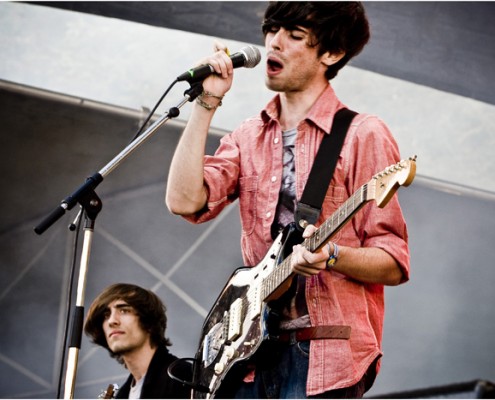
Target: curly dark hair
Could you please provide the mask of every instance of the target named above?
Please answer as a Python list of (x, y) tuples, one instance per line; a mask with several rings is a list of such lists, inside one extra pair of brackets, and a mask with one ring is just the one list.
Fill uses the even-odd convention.
[(138, 316), (140, 325), (142, 329), (150, 333), (150, 342), (153, 347), (163, 346), (172, 346), (170, 340), (164, 336), (167, 326), (166, 307), (157, 295), (151, 291), (142, 288), (134, 284), (118, 283), (109, 286), (93, 301), (88, 312), (84, 326), (84, 332), (93, 342), (107, 349), (112, 357), (116, 358), (119, 362), (123, 362), (119, 355), (112, 352), (108, 346), (103, 329), (103, 323), (109, 304), (116, 300), (122, 300), (134, 308)]
[(369, 40), (370, 32), (368, 20), (362, 3), (345, 1), (339, 2), (270, 2), (265, 12), (264, 20), (262, 24), (262, 31), (265, 36), (271, 29), (283, 27), (284, 29), (291, 30), (298, 26), (310, 29), (312, 36), (311, 46), (318, 47), (318, 55), (320, 56), (327, 52), (333, 54), (345, 52), (344, 58), (329, 67), (325, 75), (328, 80), (333, 79), (341, 68), (352, 58), (360, 53)]

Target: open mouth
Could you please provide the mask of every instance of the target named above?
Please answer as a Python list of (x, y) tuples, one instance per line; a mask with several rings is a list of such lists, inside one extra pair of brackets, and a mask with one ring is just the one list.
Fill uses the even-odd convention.
[(283, 64), (275, 59), (269, 58), (267, 61), (267, 70), (270, 72), (275, 73), (273, 72), (278, 72), (283, 69)]

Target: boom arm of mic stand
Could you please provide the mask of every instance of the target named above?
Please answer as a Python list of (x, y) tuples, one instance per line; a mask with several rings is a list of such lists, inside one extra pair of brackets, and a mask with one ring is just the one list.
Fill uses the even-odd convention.
[(166, 122), (170, 119), (177, 117), (180, 113), (179, 109), (186, 103), (194, 100), (203, 90), (201, 82), (191, 86), (191, 88), (185, 91), (183, 98), (176, 107), (172, 107), (169, 111), (158, 119), (145, 131), (125, 148), (105, 166), (99, 171), (88, 178), (85, 183), (78, 188), (75, 192), (64, 199), (59, 206), (58, 206), (33, 229), (39, 236), (64, 215), (66, 211), (70, 210), (85, 197), (95, 189), (103, 180), (111, 172), (135, 150), (148, 139)]

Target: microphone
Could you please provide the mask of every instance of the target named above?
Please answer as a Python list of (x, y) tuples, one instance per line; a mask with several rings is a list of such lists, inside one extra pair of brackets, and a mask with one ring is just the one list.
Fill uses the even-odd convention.
[[(242, 67), (251, 68), (255, 67), (261, 61), (261, 55), (259, 49), (251, 45), (243, 48), (238, 52), (231, 55), (230, 57), (234, 68)], [(207, 64), (196, 67), (189, 70), (177, 77), (177, 81), (198, 82), (203, 80), (215, 72), (212, 66)]]

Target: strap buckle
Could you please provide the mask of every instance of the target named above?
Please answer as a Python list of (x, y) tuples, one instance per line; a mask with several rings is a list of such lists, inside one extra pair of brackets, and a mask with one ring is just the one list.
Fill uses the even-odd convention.
[(309, 224), (316, 224), (321, 212), (321, 208), (316, 208), (301, 202), (299, 202), (296, 207), (294, 215), (295, 220), (297, 229), (302, 232)]

